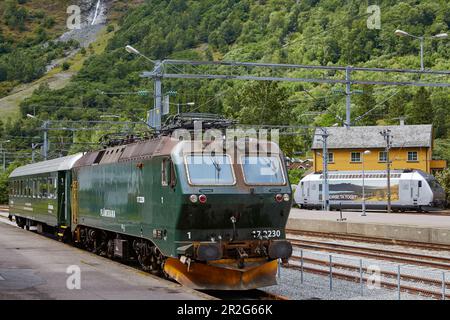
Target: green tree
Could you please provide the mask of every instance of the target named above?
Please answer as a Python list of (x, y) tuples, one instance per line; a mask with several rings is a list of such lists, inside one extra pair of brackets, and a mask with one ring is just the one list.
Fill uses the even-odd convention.
[(410, 104), (408, 104), (406, 112), (408, 123), (413, 124), (428, 124), (432, 123), (433, 119), (433, 110), (430, 98), (430, 94), (428, 90), (421, 86), (414, 95)]
[(376, 125), (377, 116), (378, 110), (373, 110), (377, 103), (373, 95), (373, 86), (363, 86), (363, 93), (355, 95), (356, 97), (355, 101), (357, 106), (355, 111), (357, 117), (360, 116), (360, 121), (355, 125)]
[(5, 4), (5, 9), (3, 14), (3, 18), (5, 19), (6, 24), (12, 28), (16, 28), (23, 31), (25, 28), (25, 23), (28, 14), (26, 9), (23, 7), (18, 7), (17, 5), (17, 1), (15, 0), (7, 0)]

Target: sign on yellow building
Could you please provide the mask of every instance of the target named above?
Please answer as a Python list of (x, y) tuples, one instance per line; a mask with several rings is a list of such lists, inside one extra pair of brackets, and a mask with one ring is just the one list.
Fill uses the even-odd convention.
[[(327, 140), (328, 148), (328, 171), (355, 171), (362, 170), (363, 160), (365, 170), (386, 170), (386, 143), (380, 132), (385, 129), (391, 130), (392, 144), (389, 154), (390, 160), (392, 164), (390, 169), (415, 169), (430, 173), (447, 168), (447, 163), (443, 160), (435, 160), (432, 158), (433, 140), (433, 130), (432, 125), (400, 125), (396, 126), (375, 126), (353, 127), (348, 128), (344, 127), (331, 127), (327, 128), (329, 135)], [(314, 160), (314, 168), (315, 172), (322, 171), (323, 166), (322, 157), (322, 152), (323, 144), (320, 130), (317, 130), (314, 139), (312, 147)]]

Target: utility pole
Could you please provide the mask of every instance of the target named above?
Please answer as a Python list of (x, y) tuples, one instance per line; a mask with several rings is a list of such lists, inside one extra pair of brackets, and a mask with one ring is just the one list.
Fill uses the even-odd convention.
[(345, 93), (346, 95), (346, 121), (344, 124), (345, 127), (350, 128), (351, 122), (351, 93), (352, 95), (351, 88), (351, 81), (350, 77), (351, 71), (351, 67), (347, 66), (345, 71), (346, 89)]
[(391, 130), (389, 129), (384, 129), (384, 130), (380, 132), (386, 142), (385, 153), (386, 151), (386, 158), (387, 186), (387, 212), (391, 214), (391, 186), (390, 179), (391, 163), (390, 159), (389, 152), (392, 146), (392, 141)]
[(38, 143), (34, 144), (36, 143), (32, 143), (32, 163), (36, 162), (35, 161), (35, 148), (40, 145)]
[[(155, 66), (154, 89), (154, 102), (155, 124), (155, 128), (157, 132), (159, 132), (161, 127), (162, 109), (162, 67), (161, 61), (157, 60)], [(148, 124), (150, 125), (150, 121)]]
[(328, 173), (328, 152), (327, 139), (329, 135), (328, 131), (324, 128), (318, 128), (323, 132), (319, 134), (322, 138), (323, 148), (322, 152), (323, 170), (323, 174), (322, 172), (323, 177), (322, 190), (323, 205), (322, 207), (324, 211), (328, 211), (330, 210), (329, 199), (329, 194)]
[(1, 141), (0, 144), (0, 148), (2, 151), (3, 155), (2, 156), (3, 160), (2, 158), (3, 161), (2, 166), (3, 172), (6, 171), (6, 153), (4, 147), (3, 149), (3, 144), (5, 143), (9, 143), (10, 141), (11, 140), (7, 140), (5, 141)]
[(424, 69), (424, 38), (422, 35), (420, 38), (419, 36), (420, 44), (420, 55), (421, 71), (425, 70)]
[(47, 160), (48, 158), (48, 130), (49, 122), (51, 121), (45, 120), (43, 123), (44, 137), (43, 148), (43, 152), (44, 160)]

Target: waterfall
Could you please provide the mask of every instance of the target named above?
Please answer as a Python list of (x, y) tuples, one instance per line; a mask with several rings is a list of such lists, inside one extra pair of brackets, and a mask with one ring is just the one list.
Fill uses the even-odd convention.
[(101, 0), (98, 0), (95, 11), (93, 19), (91, 23), (91, 25), (94, 25), (98, 16), (99, 12), (99, 9), (101, 4)]

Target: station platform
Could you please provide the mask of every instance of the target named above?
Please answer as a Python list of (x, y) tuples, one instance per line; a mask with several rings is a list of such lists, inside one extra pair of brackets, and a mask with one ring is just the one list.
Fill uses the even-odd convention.
[[(207, 295), (119, 263), (94, 254), (22, 229), (8, 224), (5, 218), (1, 215), (0, 220), (0, 300), (34, 299), (45, 300), (129, 300), (196, 300), (215, 299)], [(78, 289), (74, 276), (79, 268), (80, 280)]]
[(410, 241), (450, 245), (450, 216), (441, 216), (429, 214), (399, 213), (392, 214), (377, 212), (367, 212), (367, 216), (361, 216), (361, 212), (342, 211), (342, 217), (346, 219), (345, 221), (339, 221), (340, 217), (340, 211), (326, 211), (308, 210), (292, 208), (286, 229), (319, 232), (356, 235), (361, 236)]

